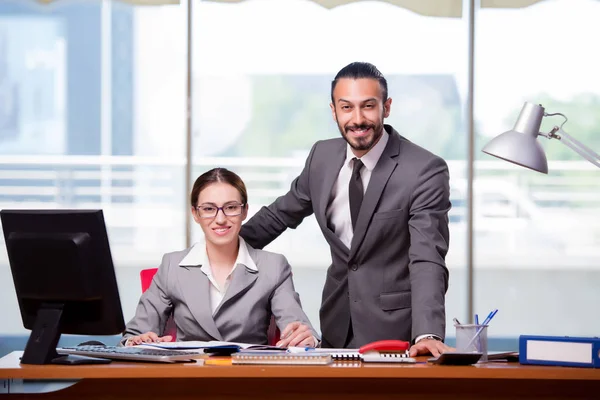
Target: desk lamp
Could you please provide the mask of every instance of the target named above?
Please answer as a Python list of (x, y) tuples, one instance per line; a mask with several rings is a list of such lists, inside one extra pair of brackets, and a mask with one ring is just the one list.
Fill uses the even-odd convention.
[[(600, 156), (562, 130), (562, 126), (567, 122), (567, 117), (560, 113), (547, 114), (543, 106), (526, 102), (523, 107), (513, 129), (499, 135), (486, 144), (482, 150), (483, 152), (496, 157), (533, 170), (546, 174), (548, 173), (548, 165), (546, 156), (543, 149), (537, 140), (538, 135), (550, 139), (557, 139), (593, 164), (600, 168)], [(556, 126), (548, 133), (540, 132), (542, 117), (561, 115), (565, 120), (560, 127)]]

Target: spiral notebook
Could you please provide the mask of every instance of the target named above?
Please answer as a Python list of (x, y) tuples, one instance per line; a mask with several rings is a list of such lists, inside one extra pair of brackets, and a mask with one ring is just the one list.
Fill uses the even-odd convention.
[(384, 353), (374, 352), (360, 353), (358, 349), (323, 348), (312, 348), (290, 347), (287, 352), (294, 354), (330, 354), (333, 361), (352, 361), (373, 362), (396, 363), (416, 363), (416, 359), (409, 357), (409, 353)]
[(330, 353), (333, 360), (336, 361), (362, 361), (362, 355), (356, 351), (350, 351), (346, 352), (340, 352)]
[(331, 354), (331, 356), (334, 361), (355, 361), (371, 362), (394, 363), (416, 363), (415, 359), (410, 357), (405, 353), (380, 353), (374, 352), (363, 354), (356, 352), (336, 352)]
[(332, 363), (332, 358), (330, 354), (316, 353), (307, 352), (303, 353), (285, 353), (274, 351), (241, 351), (231, 355), (232, 364), (259, 364), (266, 365), (271, 364), (304, 365), (326, 365)]

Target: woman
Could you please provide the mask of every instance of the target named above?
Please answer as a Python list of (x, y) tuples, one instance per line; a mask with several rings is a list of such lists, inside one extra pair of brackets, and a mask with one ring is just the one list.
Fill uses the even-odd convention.
[(267, 332), (271, 315), (275, 316), (276, 324), (282, 332), (279, 346), (316, 346), (317, 336), (300, 304), (299, 297), (293, 286), (291, 270), (285, 256), (252, 248), (239, 236), (240, 226), (247, 216), (248, 208), (246, 187), (239, 176), (225, 168), (216, 168), (202, 174), (195, 182), (190, 196), (193, 218), (201, 227), (205, 236), (205, 244), (197, 244), (186, 250), (165, 254), (151, 285), (142, 295), (133, 319), (127, 324), (122, 343), (132, 345), (148, 342), (171, 341), (171, 336), (162, 336), (167, 319), (172, 315), (177, 326), (177, 341), (196, 340), (206, 341), (213, 340), (261, 344), (268, 344)]

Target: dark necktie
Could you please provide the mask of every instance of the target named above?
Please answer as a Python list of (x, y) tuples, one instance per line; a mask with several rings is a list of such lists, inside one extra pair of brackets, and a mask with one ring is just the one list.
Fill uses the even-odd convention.
[(350, 207), (351, 219), (353, 230), (355, 229), (358, 216), (360, 208), (362, 203), (363, 197), (363, 186), (360, 174), (360, 171), (364, 164), (358, 158), (353, 158), (353, 169), (349, 184), (349, 201)]

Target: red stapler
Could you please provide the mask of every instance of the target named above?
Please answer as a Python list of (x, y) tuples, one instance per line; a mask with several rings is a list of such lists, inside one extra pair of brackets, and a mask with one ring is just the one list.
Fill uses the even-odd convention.
[(382, 340), (367, 344), (359, 348), (358, 352), (362, 355), (363, 362), (385, 362), (408, 363), (414, 363), (417, 361), (413, 358), (409, 357), (408, 350), (410, 346), (409, 342), (397, 340)]
[(359, 348), (359, 353), (363, 354), (368, 352), (375, 351), (382, 353), (391, 353), (406, 352), (409, 348), (410, 344), (408, 342), (397, 340), (382, 340), (367, 344)]

